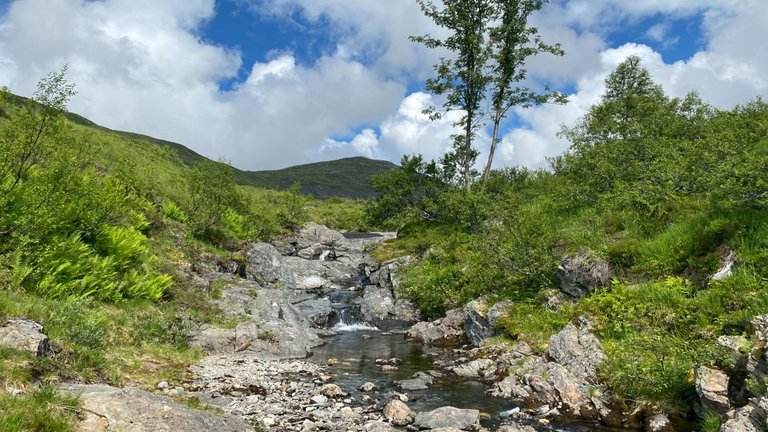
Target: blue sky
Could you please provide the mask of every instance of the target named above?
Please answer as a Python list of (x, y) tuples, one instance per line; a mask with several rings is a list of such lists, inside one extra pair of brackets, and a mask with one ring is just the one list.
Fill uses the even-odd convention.
[[(432, 123), (420, 113), (424, 108), (441, 100), (425, 92), (423, 83), (441, 54), (408, 42), (408, 35), (441, 32), (421, 14), (414, 0), (0, 0), (0, 83), (21, 94), (31, 94), (37, 78), (67, 62), (79, 92), (69, 107), (107, 127), (135, 131), (179, 142), (210, 157), (222, 157), (244, 169), (271, 169), (299, 163), (357, 155), (398, 161), (403, 154), (422, 153), (428, 158), (439, 157), (449, 145), (455, 117)], [(768, 47), (744, 42), (760, 40), (768, 22), (768, 9), (763, 0), (553, 0), (532, 20), (547, 42), (560, 42), (568, 53), (564, 58), (540, 57), (528, 62), (530, 82), (550, 84), (569, 94), (571, 102), (564, 106), (547, 105), (516, 112), (506, 124), (496, 166), (524, 165), (537, 168), (569, 146), (557, 134), (561, 125), (573, 124), (601, 96), (605, 76), (628, 55), (637, 54), (669, 95), (680, 96), (694, 89), (713, 105), (727, 108), (768, 92)], [(481, 133), (476, 142), (481, 153), (488, 149), (488, 134)]]

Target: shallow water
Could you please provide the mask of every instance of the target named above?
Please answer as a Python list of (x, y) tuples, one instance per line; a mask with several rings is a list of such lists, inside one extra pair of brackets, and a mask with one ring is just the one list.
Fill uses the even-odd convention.
[[(312, 361), (325, 365), (329, 358), (337, 359), (340, 363), (330, 368), (335, 375), (335, 381), (344, 391), (353, 395), (359, 401), (362, 395), (357, 389), (366, 382), (373, 382), (378, 388), (378, 394), (399, 390), (394, 381), (408, 379), (416, 372), (434, 369), (433, 358), (450, 355), (450, 351), (423, 347), (422, 345), (406, 340), (403, 335), (382, 333), (370, 327), (360, 324), (336, 327), (340, 334), (326, 339), (326, 344), (313, 350)], [(477, 409), (482, 413), (481, 424), (492, 430), (503, 422), (502, 414), (517, 407), (509, 401), (485, 394), (489, 387), (484, 383), (447, 376), (446, 378), (437, 380), (431, 389), (407, 392), (410, 398), (408, 406), (415, 411), (427, 411), (443, 406)], [(535, 426), (541, 430), (555, 430), (571, 432), (602, 431), (621, 431), (622, 429), (605, 428), (592, 425), (560, 425), (554, 424), (548, 427)], [(388, 359), (398, 357), (402, 362), (394, 372), (383, 372), (379, 366), (375, 364), (375, 359)]]

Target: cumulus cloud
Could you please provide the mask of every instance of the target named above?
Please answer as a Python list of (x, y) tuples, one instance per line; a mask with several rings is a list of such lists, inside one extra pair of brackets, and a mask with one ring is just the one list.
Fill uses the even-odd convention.
[[(432, 159), (448, 150), (459, 112), (432, 123), (421, 110), (442, 102), (426, 92), (405, 92), (431, 74), (431, 66), (444, 53), (429, 50), (408, 41), (408, 35), (442, 32), (426, 19), (412, 0), (367, 1), (327, 0), (237, 0), (261, 14), (284, 20), (299, 14), (309, 23), (328, 23), (335, 46), (308, 64), (300, 63), (290, 51), (275, 51), (254, 64), (244, 65), (240, 51), (201, 39), (201, 25), (216, 18), (215, 0), (14, 0), (0, 20), (0, 82), (20, 94), (31, 95), (37, 78), (69, 62), (72, 82), (77, 83), (80, 94), (73, 100), (70, 108), (108, 127), (135, 131), (180, 142), (212, 158), (223, 156), (244, 169), (265, 169), (356, 154), (398, 161), (403, 154), (420, 153)], [(530, 84), (551, 83), (570, 92), (570, 103), (564, 106), (548, 105), (514, 112), (515, 116), (504, 128), (496, 165), (545, 166), (545, 158), (566, 150), (568, 143), (556, 136), (562, 124), (573, 124), (602, 95), (605, 76), (630, 53), (640, 55), (656, 80), (674, 97), (697, 89), (704, 99), (720, 107), (729, 107), (768, 92), (768, 47), (757, 43), (768, 22), (761, 0), (554, 0), (532, 19), (546, 42), (561, 42), (567, 57), (539, 56), (528, 61)], [(705, 48), (686, 59), (667, 64), (650, 46), (634, 43), (610, 47), (606, 37), (617, 25), (660, 15), (662, 20), (645, 30), (646, 41), (664, 41), (672, 35), (667, 23), (682, 17), (701, 16)], [(235, 79), (243, 66), (250, 72), (228, 90), (221, 90), (219, 82)], [(485, 152), (490, 142), (487, 131), (481, 131), (477, 144)]]

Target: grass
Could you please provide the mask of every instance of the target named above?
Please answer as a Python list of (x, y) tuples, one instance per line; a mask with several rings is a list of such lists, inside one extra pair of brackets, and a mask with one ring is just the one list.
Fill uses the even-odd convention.
[(64, 396), (60, 394), (51, 386), (43, 386), (23, 395), (13, 395), (7, 392), (0, 391), (0, 432), (18, 432), (35, 431), (58, 432), (73, 432), (77, 430), (77, 412), (79, 405), (77, 397)]

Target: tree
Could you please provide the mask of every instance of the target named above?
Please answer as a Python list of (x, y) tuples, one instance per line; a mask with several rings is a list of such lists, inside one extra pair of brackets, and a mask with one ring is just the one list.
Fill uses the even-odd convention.
[[(0, 132), (0, 201), (0, 205), (15, 190), (34, 167), (44, 161), (51, 153), (65, 127), (64, 115), (67, 103), (76, 93), (74, 86), (66, 81), (67, 66), (65, 65), (60, 71), (49, 74), (39, 81), (33, 99), (24, 104), (22, 113), (6, 124)], [(15, 97), (3, 88), (3, 98), (7, 99)]]
[[(444, 48), (456, 55), (453, 59), (442, 58), (435, 66), (436, 77), (427, 80), (426, 88), (435, 94), (447, 96), (443, 107), (446, 111), (461, 110), (465, 113), (456, 126), (463, 126), (463, 134), (454, 136), (453, 151), (444, 161), (455, 164), (467, 190), (471, 189), (472, 168), (478, 153), (471, 145), (477, 129), (482, 126), (481, 102), (485, 97), (487, 87), (491, 80), (486, 70), (488, 62), (491, 57), (491, 47), (487, 42), (488, 26), (497, 16), (497, 9), (491, 0), (443, 0), (443, 8), (438, 8), (432, 0), (417, 0), (423, 12), (438, 25), (452, 31), (451, 35), (443, 39), (437, 38), (430, 35), (412, 36), (411, 40), (425, 45), (430, 48)], [(441, 118), (441, 113), (432, 107), (429, 111), (433, 119)]]
[(483, 175), (484, 180), (488, 179), (491, 169), (501, 124), (511, 108), (518, 106), (526, 108), (531, 106), (549, 102), (562, 103), (567, 102), (566, 96), (558, 92), (551, 92), (547, 86), (540, 93), (518, 84), (525, 80), (527, 72), (524, 66), (527, 58), (544, 52), (560, 56), (565, 54), (559, 45), (548, 45), (541, 41), (537, 28), (528, 26), (528, 17), (534, 12), (539, 10), (549, 0), (495, 0), (495, 4), (500, 15), (499, 24), (490, 30), (490, 39), (493, 49), (492, 60), (494, 61), (491, 99), (492, 109), (493, 130), (488, 159)]
[(193, 232), (198, 235), (203, 234), (220, 224), (227, 210), (237, 205), (240, 199), (234, 180), (232, 167), (228, 164), (223, 162), (216, 162), (206, 159), (201, 159), (193, 167), (189, 182), (190, 203), (188, 213), (190, 217), (190, 225)]

